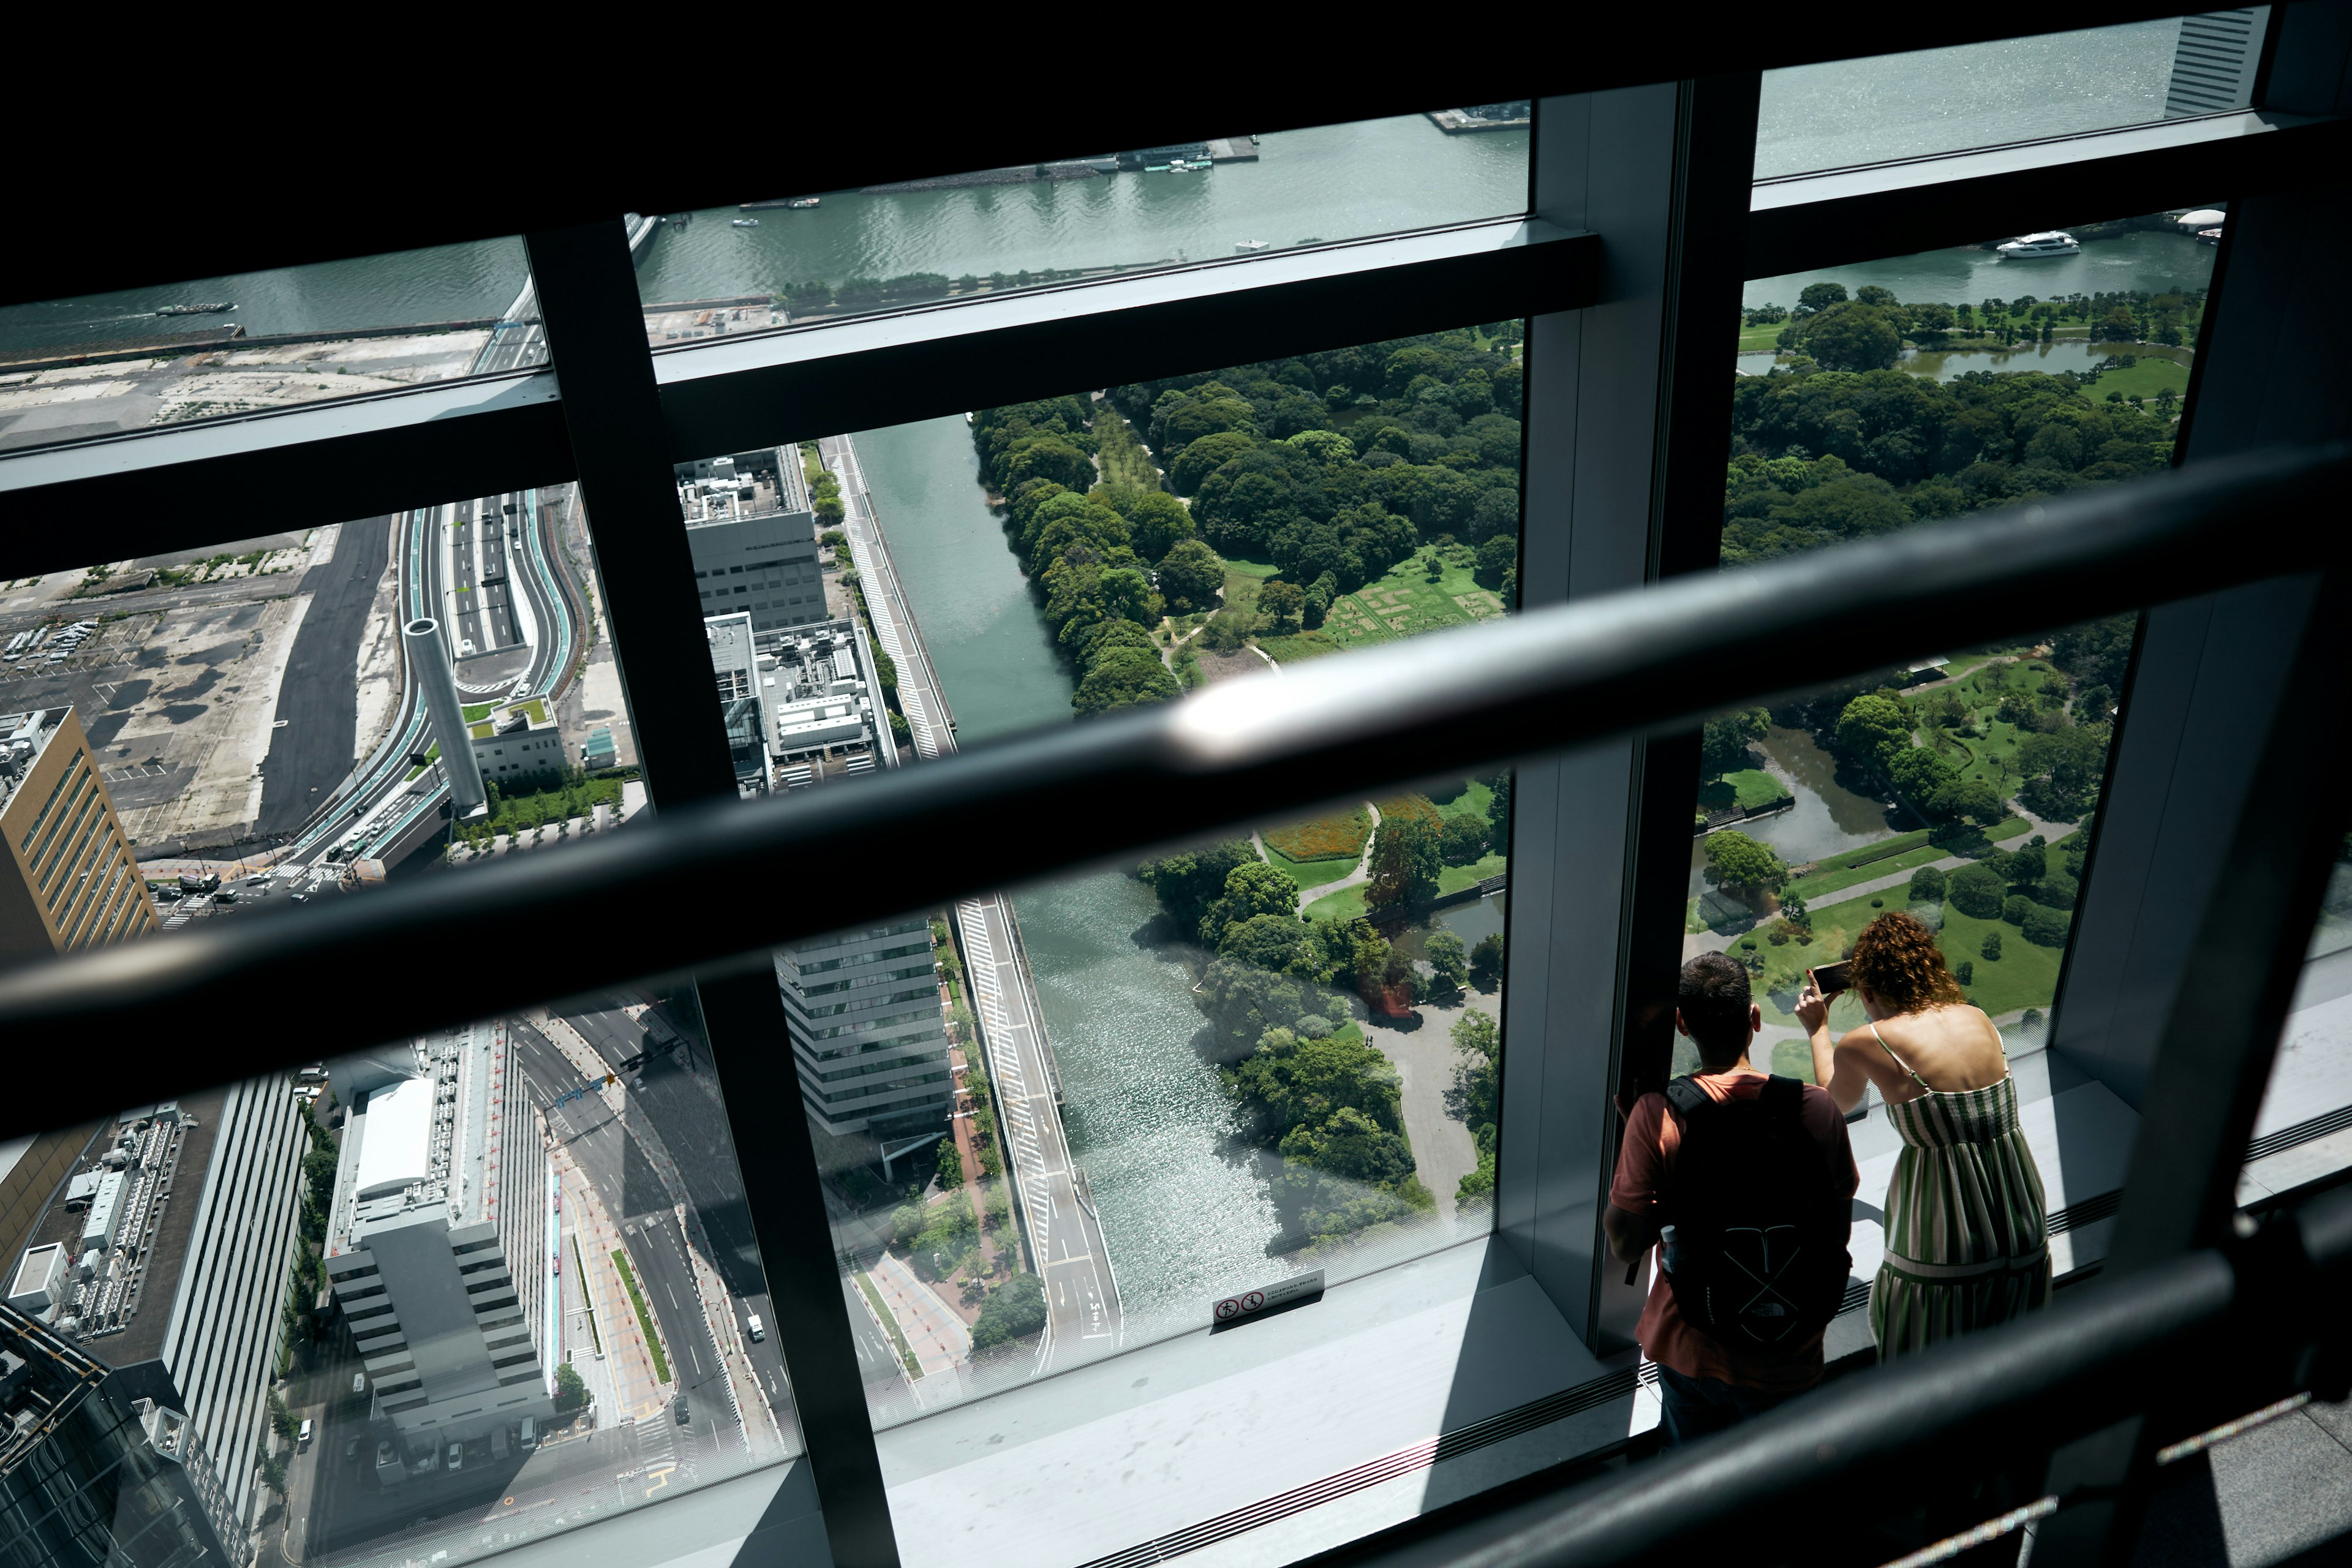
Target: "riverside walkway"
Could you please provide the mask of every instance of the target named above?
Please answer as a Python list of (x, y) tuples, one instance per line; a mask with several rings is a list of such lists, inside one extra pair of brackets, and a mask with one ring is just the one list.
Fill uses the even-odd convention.
[[(959, 901), (954, 913), (979, 1018), (982, 1037), (1033, 1267), (1045, 1285), (1049, 1310), (1035, 1370), (1062, 1368), (1118, 1347), (1123, 1317), (1105, 1239), (1071, 1160), (1058, 1106), (1058, 1078), (1010, 899), (993, 895)], [(897, 668), (898, 695), (919, 759), (939, 759), (956, 751), (951, 714), (898, 577), (849, 437), (823, 438), (820, 455), (841, 484), (844, 521), (877, 637)]]

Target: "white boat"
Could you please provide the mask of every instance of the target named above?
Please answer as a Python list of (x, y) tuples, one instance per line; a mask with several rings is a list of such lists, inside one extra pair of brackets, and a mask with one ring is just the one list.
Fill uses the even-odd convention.
[(2198, 243), (2214, 246), (2220, 245), (2223, 231), (2220, 226), (2198, 230), (2194, 237)]
[(2022, 236), (1996, 247), (1998, 253), (2007, 259), (2022, 259), (2078, 254), (2082, 247), (2072, 235), (2063, 231), (2045, 231)]
[(730, 226), (740, 228), (747, 228), (759, 226), (759, 220), (755, 218), (739, 218), (730, 221)]
[(1271, 242), (1261, 240), (1244, 240), (1234, 243), (1234, 250), (1236, 254), (1253, 254), (1269, 248)]

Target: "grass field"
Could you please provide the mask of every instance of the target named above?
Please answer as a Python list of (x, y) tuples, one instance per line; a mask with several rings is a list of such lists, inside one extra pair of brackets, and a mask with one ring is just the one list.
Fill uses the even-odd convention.
[(1258, 637), (1257, 645), (1279, 664), (1295, 664), (1311, 658), (1345, 651), (1347, 646), (1333, 638), (1321, 629), (1312, 629), (1278, 637)]
[(1447, 564), (1435, 583), (1429, 582), (1419, 556), (1399, 564), (1379, 579), (1335, 601), (1321, 630), (1342, 647), (1378, 642), (1500, 616), (1504, 610), (1499, 596), (1475, 583), (1469, 568)]
[(654, 1318), (645, 1300), (625, 1250), (616, 1248), (613, 1253), (614, 1262), (639, 1321), (646, 1342), (653, 1362), (657, 1381), (666, 1384), (672, 1381), (668, 1363)]
[(2168, 387), (2177, 395), (2185, 395), (2189, 376), (2189, 366), (2168, 359), (2145, 357), (2145, 351), (2122, 350), (2118, 353), (2138, 353), (2142, 355), (2131, 368), (2105, 371), (2084, 393), (2095, 403), (2105, 401), (2110, 392), (2121, 392), (2126, 398), (2139, 397), (2153, 401), (2159, 391)]
[[(1906, 847), (1894, 854), (1859, 865), (1852, 862), (1885, 846), (1872, 846), (1817, 863), (1824, 868), (1791, 883), (1788, 890), (1811, 902), (1829, 893), (1899, 871), (1910, 870), (1956, 853), (1953, 847), (1930, 844), (1926, 831), (1899, 835), (1888, 844), (1908, 841)], [(2011, 816), (1992, 828), (1986, 837), (1996, 844), (2025, 835), (2030, 826), (2024, 819)]]
[(1299, 861), (1274, 850), (1269, 844), (1268, 863), (1290, 878), (1302, 892), (1339, 879), (1350, 874), (1360, 861), (1355, 858)]
[(1488, 877), (1502, 874), (1507, 868), (1507, 858), (1502, 853), (1489, 853), (1475, 862), (1462, 866), (1446, 866), (1441, 870), (1439, 882), (1440, 895), (1462, 891)]
[(1780, 333), (1786, 330), (1790, 323), (1783, 321), (1751, 327), (1742, 325), (1738, 331), (1737, 347), (1739, 352), (1749, 352), (1775, 348)]
[(1786, 785), (1768, 772), (1760, 769), (1741, 769), (1702, 784), (1698, 794), (1699, 809), (1709, 812), (1734, 809), (1750, 813), (1793, 798)]
[(1364, 886), (1359, 885), (1344, 889), (1311, 902), (1303, 912), (1318, 920), (1347, 921), (1363, 916), (1368, 912)]
[(1362, 805), (1303, 823), (1265, 831), (1260, 835), (1269, 848), (1296, 862), (1318, 862), (1337, 859), (1351, 863), (1360, 858), (1371, 831), (1370, 818)]

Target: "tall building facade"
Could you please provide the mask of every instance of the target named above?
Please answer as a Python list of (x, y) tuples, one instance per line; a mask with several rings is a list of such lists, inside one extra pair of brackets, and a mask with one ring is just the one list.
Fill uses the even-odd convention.
[(9, 1266), (8, 1306), (94, 1363), (123, 1375), (131, 1397), (148, 1398), (186, 1433), (173, 1451), (208, 1455), (204, 1469), (233, 1513), (249, 1518), (257, 1489), (257, 1458), (268, 1425), (268, 1390), (281, 1343), (282, 1316), (292, 1284), (308, 1120), (284, 1078), (254, 1079), (110, 1118), (90, 1138)]
[(82, 727), (69, 706), (0, 716), (0, 841), (5, 841), (5, 865), (0, 865), (0, 962), (101, 945), (159, 930), (160, 923)]
[(20, 1568), (244, 1568), (253, 1556), (252, 1542), (206, 1445), (184, 1415), (165, 1403), (173, 1394), (152, 1363), (130, 1370), (111, 1369), (32, 1317), (0, 1306), (0, 1560)]
[(2167, 119), (2243, 109), (2251, 100), (2269, 7), (2251, 6), (2184, 16), (2181, 19), (2164, 111)]
[(406, 1056), (388, 1053), (335, 1063), (334, 1077), (351, 1097), (326, 1244), (327, 1277), (352, 1331), (380, 1415), (392, 1422), (404, 1449), (415, 1457), (553, 1413), (550, 1313), (556, 1241), (553, 1188), (541, 1125), (502, 1025), (483, 1025), (420, 1040)]
[(835, 1139), (869, 1140), (887, 1154), (895, 1142), (937, 1134), (951, 1114), (953, 1089), (929, 921), (909, 917), (831, 935), (780, 952), (775, 961), (803, 1100), (819, 1130)]
[(680, 465), (676, 472), (693, 565), (705, 616), (747, 613), (754, 631), (772, 630), (824, 619), (827, 614), (812, 508), (797, 448), (771, 448)]

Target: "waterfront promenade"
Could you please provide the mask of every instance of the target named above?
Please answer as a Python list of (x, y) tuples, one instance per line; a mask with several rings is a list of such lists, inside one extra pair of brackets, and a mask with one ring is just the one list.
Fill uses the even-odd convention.
[[(1055, 1068), (1009, 899), (993, 895), (958, 902), (954, 919), (975, 998), (988, 1070), (1002, 1117), (1004, 1147), (1033, 1267), (1045, 1284), (1049, 1311), (1035, 1365), (1040, 1373), (1118, 1348), (1122, 1316), (1108, 1247), (1070, 1156), (1057, 1103)], [(956, 750), (950, 713), (894, 568), (850, 437), (822, 439), (820, 454), (841, 485), (845, 524), (877, 637), (897, 667), (898, 694), (918, 758), (929, 762)]]

